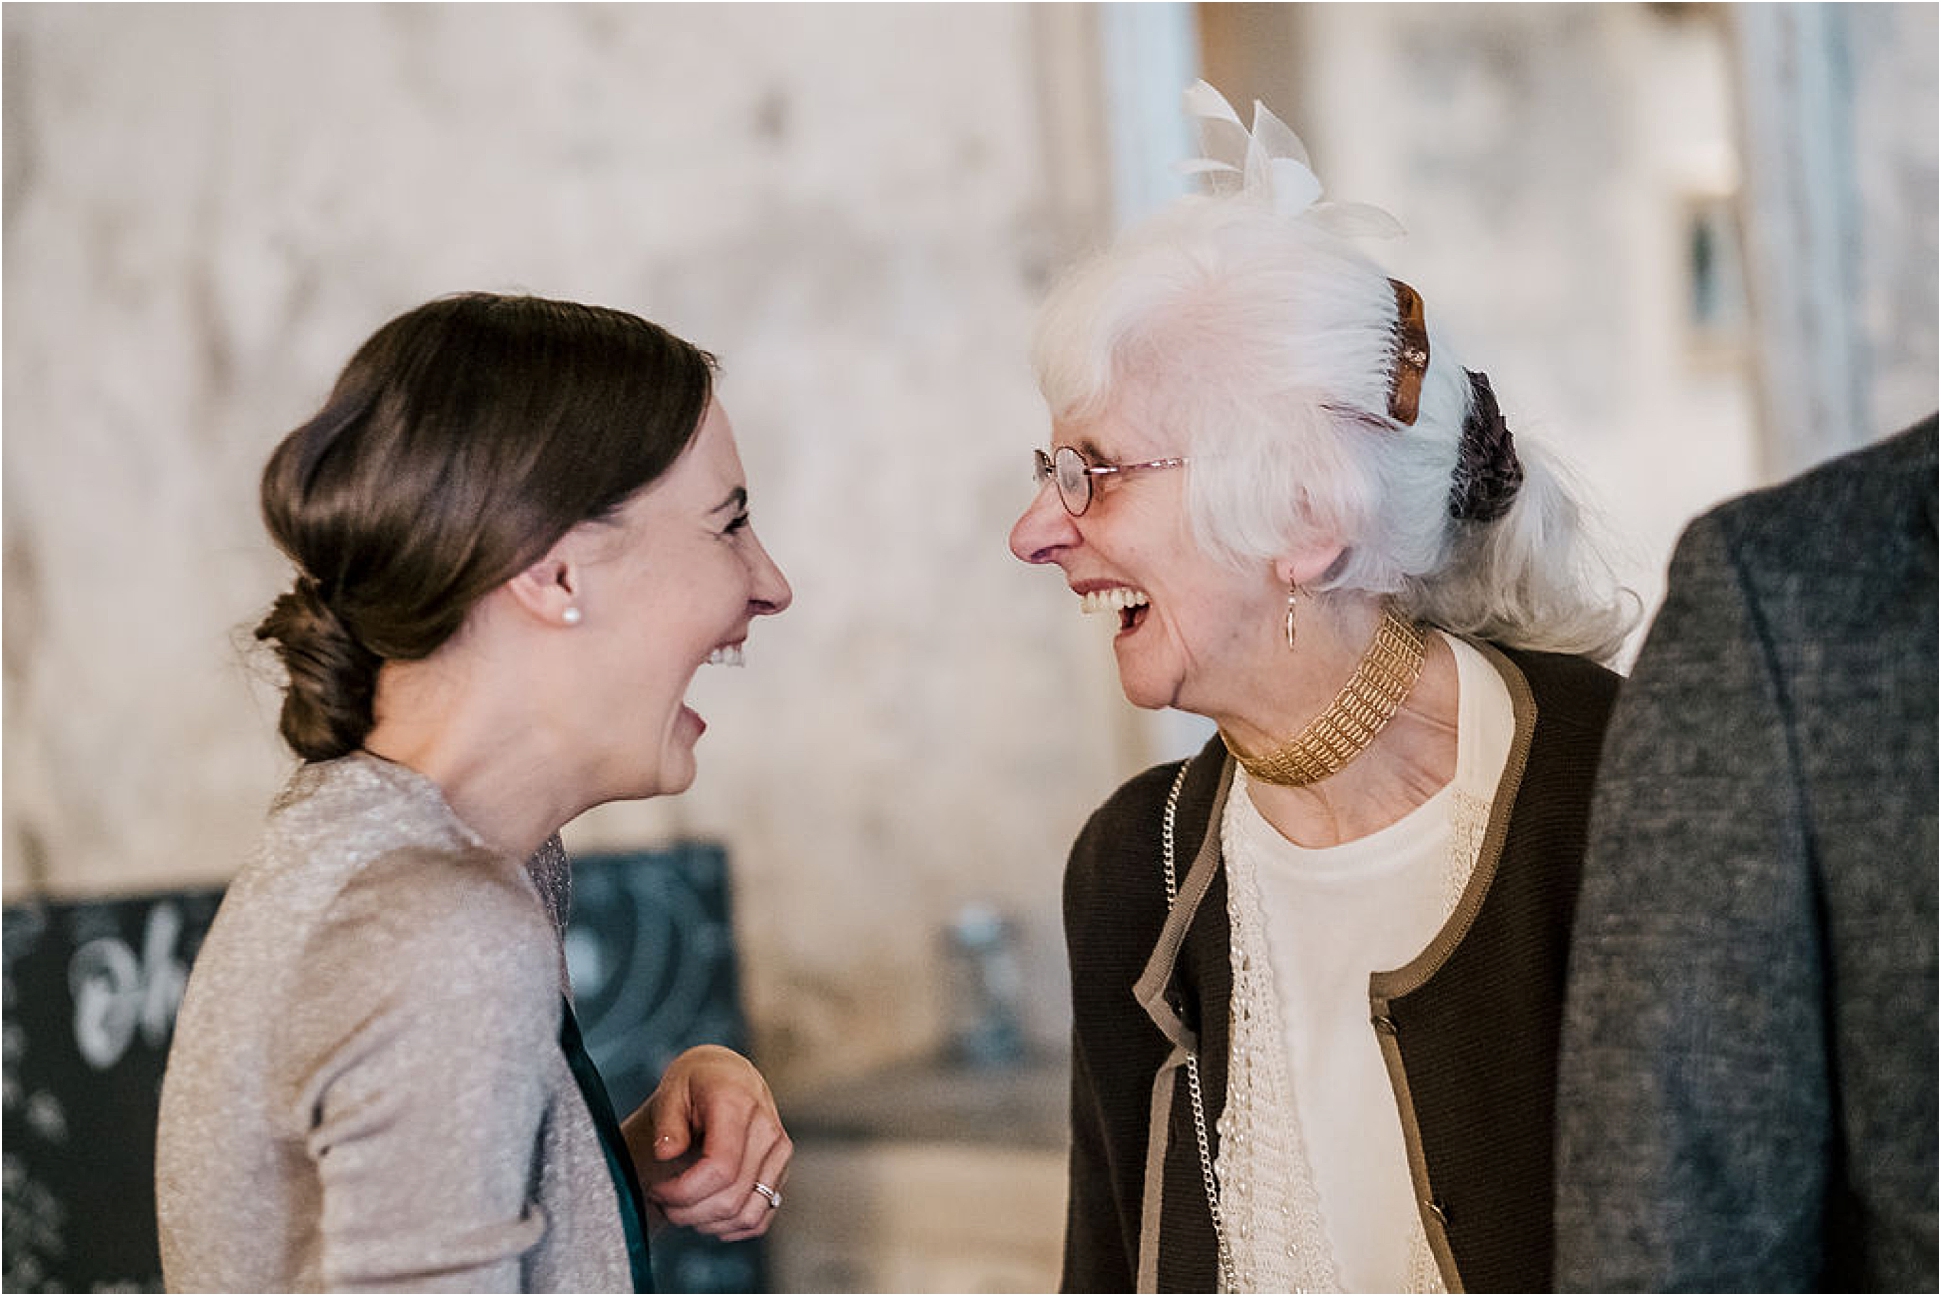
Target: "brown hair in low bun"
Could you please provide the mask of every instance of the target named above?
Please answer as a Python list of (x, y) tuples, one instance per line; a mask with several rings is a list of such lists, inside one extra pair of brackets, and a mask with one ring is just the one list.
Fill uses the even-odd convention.
[(376, 677), (381, 659), (364, 647), (320, 598), (313, 582), (301, 576), (291, 590), (279, 596), (255, 632), (257, 639), (273, 643), (287, 675), (286, 694), (281, 717), (281, 732), (292, 749), (307, 757), (324, 759), (359, 747), (371, 726)]
[(298, 577), (257, 628), (256, 637), (273, 644), (288, 673), (280, 726), (285, 741), (306, 760), (330, 759), (355, 750), (369, 733), (378, 669), (385, 660), (421, 660), (451, 637), (479, 598), (541, 557), (574, 525), (609, 515), (673, 464), (695, 434), (711, 397), (714, 358), (641, 318), (620, 311), (532, 297), (467, 294), (437, 299), (387, 323), (350, 360), (321, 412), (282, 440), (264, 470), (261, 498), (264, 521), (274, 542), (297, 565)]

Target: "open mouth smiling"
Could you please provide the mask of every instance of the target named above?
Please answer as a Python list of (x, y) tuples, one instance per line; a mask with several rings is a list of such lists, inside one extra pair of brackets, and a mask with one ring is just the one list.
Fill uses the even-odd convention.
[(1142, 591), (1125, 585), (1085, 590), (1081, 595), (1081, 612), (1086, 615), (1110, 612), (1117, 613), (1122, 633), (1136, 628), (1143, 620), (1150, 602), (1149, 596)]

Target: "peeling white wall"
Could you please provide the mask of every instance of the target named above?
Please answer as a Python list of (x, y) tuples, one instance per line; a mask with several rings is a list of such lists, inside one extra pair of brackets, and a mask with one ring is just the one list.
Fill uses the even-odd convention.
[[(1930, 5), (1324, 4), (1249, 8), (1295, 51), (1278, 84), (1331, 197), (1384, 204), (1409, 228), (1407, 239), (1369, 250), (1422, 292), (1472, 366), (1486, 370), (1518, 436), (1546, 441), (1580, 469), (1592, 501), (1608, 516), (1618, 570), (1652, 610), (1663, 595), (1663, 567), (1685, 522), (1720, 500), (1896, 430), (1936, 406), (1936, 6)], [(1803, 129), (1831, 131), (1837, 165), (1810, 174), (1851, 217), (1855, 245), (1837, 248), (1840, 293), (1816, 292), (1818, 265), (1752, 260), (1750, 314), (1735, 327), (1701, 328), (1692, 319), (1689, 239), (1693, 212), (1710, 203), (1758, 228), (1774, 186), (1748, 174), (1741, 150), (1748, 134), (1799, 154)], [(1788, 433), (1786, 414), (1760, 402), (1755, 347), (1780, 371), (1819, 363), (1760, 329), (1756, 311), (1777, 300), (1827, 331), (1849, 319), (1866, 409), (1859, 429), (1828, 420)], [(1832, 81), (1818, 104), (1798, 102), (1796, 69), (1776, 100), (1748, 93), (1741, 28), (1760, 16), (1823, 29), (1832, 47), (1800, 51), (1831, 66)], [(1752, 81), (1779, 81), (1777, 69), (1755, 69)]]
[[(1111, 200), (1099, 10), (1062, 5), (14, 6), (4, 7), (4, 880), (6, 897), (131, 891), (227, 879), (291, 761), (274, 740), (275, 695), (237, 646), (286, 578), (256, 519), (256, 473), (279, 436), (313, 411), (351, 350), (386, 317), (453, 288), (523, 289), (634, 309), (719, 353), (763, 536), (796, 585), (796, 606), (755, 628), (745, 672), (703, 672), (692, 699), (711, 722), (687, 796), (596, 811), (569, 834), (575, 846), (628, 846), (690, 833), (725, 839), (733, 862), (746, 992), (764, 1060), (785, 1088), (926, 1048), (941, 1029), (941, 927), (966, 900), (992, 900), (1021, 919), (1033, 1038), (1058, 1048), (1066, 1010), (1057, 889), (1065, 850), (1087, 812), (1175, 730), (1142, 723), (1120, 698), (1104, 625), (1079, 619), (1060, 581), (1010, 558), (1004, 533), (1029, 494), (1024, 454), (1046, 430), (1025, 357), (1030, 317), (1050, 271), (1109, 225)], [(1756, 475), (1745, 357), (1697, 344), (1683, 324), (1683, 204), (1737, 184), (1728, 70), (1715, 29), (1675, 6), (1301, 6), (1286, 118), (1306, 139), (1332, 196), (1387, 205), (1413, 233), (1378, 255), (1416, 284), (1495, 384), (1518, 431), (1550, 440), (1582, 467), (1628, 545), (1624, 569), (1650, 600), (1682, 521)], [(1883, 406), (1916, 406), (1934, 382), (1933, 49), (1897, 40), (1892, 20), (1933, 6), (1873, 6), (1855, 27), (1858, 55), (1920, 89), (1917, 130), (1891, 135), (1891, 95), (1869, 80), (1856, 112), (1890, 152), (1860, 167), (1870, 242), (1915, 244), (1865, 316), (1879, 350), (1904, 342)]]
[(1661, 596), (1663, 564), (1680, 527), (1703, 507), (1751, 483), (1756, 454), (1751, 382), (1744, 354), (1702, 346), (1688, 328), (1683, 224), (1694, 197), (1732, 194), (1737, 184), (1731, 90), (1722, 37), (1703, 20), (1662, 19), (1650, 5), (1314, 6), (1306, 9), (1301, 105), (1311, 149), (1332, 197), (1388, 205), (1410, 232), (1406, 239), (1370, 250), (1423, 294), (1469, 365), (1487, 372), (1517, 435), (1549, 444), (1577, 469), (1592, 501), (1610, 515), (1613, 559), (1650, 606)]
[(1088, 808), (1117, 780), (1121, 702), (1096, 625), (1080, 623), (1062, 586), (1010, 558), (1004, 533), (1030, 494), (1026, 454), (1045, 434), (1024, 343), (1048, 267), (1065, 256), (1099, 181), (1080, 146), (1049, 167), (1046, 60), (1083, 45), (1070, 16), (1013, 6), (7, 6), (5, 11), (6, 894), (132, 891), (228, 878), (291, 762), (274, 741), (275, 694), (236, 647), (287, 577), (256, 521), (256, 473), (279, 436), (312, 412), (354, 347), (384, 319), (438, 293), (475, 286), (585, 299), (641, 312), (720, 354), (763, 536), (796, 585), (794, 609), (755, 628), (745, 672), (704, 671), (692, 698), (711, 723), (690, 795), (596, 812), (569, 834), (576, 846), (628, 846), (685, 833), (725, 838), (733, 861), (747, 995), (765, 1057), (797, 1077), (916, 1050), (935, 1039), (943, 990), (938, 929), (966, 900), (989, 899), (1021, 918), (1035, 1037), (1058, 1045), (1066, 1015), (1056, 893), (1065, 850)]

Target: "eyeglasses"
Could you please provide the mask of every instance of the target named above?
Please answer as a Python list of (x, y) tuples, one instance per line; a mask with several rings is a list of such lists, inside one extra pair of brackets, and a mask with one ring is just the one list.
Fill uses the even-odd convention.
[(1173, 468), (1185, 465), (1189, 460), (1183, 456), (1129, 464), (1093, 464), (1078, 450), (1070, 446), (1059, 446), (1049, 456), (1042, 450), (1034, 449), (1034, 479), (1041, 487), (1047, 479), (1055, 482), (1062, 505), (1070, 515), (1076, 517), (1084, 514), (1093, 498), (1093, 478), (1117, 473)]

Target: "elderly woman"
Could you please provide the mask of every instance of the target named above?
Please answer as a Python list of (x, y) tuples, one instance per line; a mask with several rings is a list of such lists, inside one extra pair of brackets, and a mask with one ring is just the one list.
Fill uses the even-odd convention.
[(563, 968), (568, 868), (555, 833), (581, 811), (611, 800), (679, 793), (692, 782), (703, 722), (682, 697), (704, 661), (738, 662), (752, 621), (787, 607), (791, 589), (750, 528), (744, 477), (728, 418), (712, 397), (712, 358), (648, 322), (622, 312), (531, 298), (467, 295), (438, 300), (387, 323), (353, 357), (322, 410), (280, 443), (262, 476), (262, 514), (297, 575), (257, 630), (288, 667), (280, 731), (303, 762), (272, 806), (261, 844), (228, 891), (190, 977), (164, 1082), (156, 1163), (162, 1262), (171, 1289), (649, 1290), (648, 1213), (734, 1241), (766, 1231), (792, 1154), (766, 1085), (745, 1058), (713, 1046), (682, 1053), (644, 1106), (621, 1126), (579, 1038)]
[(1618, 679), (1603, 666), (1636, 613), (1581, 540), (1577, 509), (1541, 455), (1515, 448), (1486, 376), (1460, 365), (1414, 289), (1387, 276), (1343, 237), (1393, 225), (1375, 210), (1324, 203), (1294, 135), (1258, 106), (1251, 134), (1203, 83), (1192, 100), (1235, 157), (1199, 167), (1227, 177), (1222, 194), (1185, 199), (1064, 279), (1043, 310), (1035, 356), (1052, 419), (1052, 449), (1035, 456), (1041, 490), (1010, 536), (1018, 558), (1059, 566), (1083, 611), (1113, 616), (1120, 682), (1132, 703), (1205, 715), (1220, 732), (1196, 757), (1134, 777), (1093, 814), (1070, 853), (1064, 903), (1074, 1006), (1072, 1144), (1064, 1284), (1068, 1290), (1545, 1290), (1550, 1280), (1552, 1092), (1565, 947), (1601, 733)]

